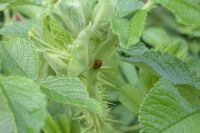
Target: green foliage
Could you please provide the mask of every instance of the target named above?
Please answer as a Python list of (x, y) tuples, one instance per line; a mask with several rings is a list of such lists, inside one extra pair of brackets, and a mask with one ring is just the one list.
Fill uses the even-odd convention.
[(28, 32), (33, 28), (35, 29), (37, 33), (40, 33), (40, 23), (36, 20), (22, 20), (24, 21), (17, 22), (10, 24), (7, 26), (0, 29), (0, 34), (7, 36), (21, 37), (25, 37), (28, 36)]
[(200, 61), (199, 57), (200, 49), (200, 4), (199, 0), (0, 0), (0, 105), (0, 133), (122, 133), (200, 133), (200, 125), (200, 99)]
[(28, 79), (23, 77), (16, 76), (12, 76), (12, 77), (1, 78), (0, 85), (0, 93), (2, 102), (1, 103), (1, 118), (0, 116), (1, 125), (0, 123), (1, 132), (8, 133), (12, 132), (13, 133), (28, 133), (26, 132), (34, 133), (38, 133), (43, 125), (46, 115), (46, 99), (45, 95), (41, 92), (39, 85), (38, 85), (31, 80)]
[(42, 20), (41, 28), (42, 32), (42, 36), (43, 40), (52, 45), (58, 48), (64, 48), (67, 44), (71, 43), (71, 38), (70, 36), (61, 25), (54, 20), (49, 16), (48, 15), (44, 15), (43, 19)]
[(140, 10), (142, 11), (138, 11), (130, 21), (127, 20), (123, 18), (113, 18), (111, 23), (113, 32), (114, 33), (119, 36), (119, 39), (122, 47), (125, 48), (129, 48), (130, 46), (131, 45), (136, 44), (138, 42), (144, 28), (146, 16), (147, 15), (147, 11), (145, 10)]
[(198, 90), (200, 87), (200, 78), (199, 78), (192, 72), (190, 70), (187, 64), (179, 59), (171, 55), (164, 53), (149, 51), (151, 52), (147, 52), (142, 55), (136, 56), (128, 59), (129, 62), (133, 62), (140, 63), (140, 62), (145, 64), (149, 67), (160, 76), (161, 76), (167, 79), (173, 83), (174, 84), (187, 84), (196, 87)]
[(160, 79), (156, 84), (149, 93), (147, 97), (144, 101), (141, 108), (140, 113), (140, 120), (143, 127), (144, 127), (141, 132), (150, 133), (156, 133), (163, 132), (176, 133), (189, 132), (198, 133), (200, 130), (199, 126), (199, 122), (200, 120), (198, 118), (200, 114), (199, 109), (200, 108), (199, 104), (199, 99), (200, 91), (195, 89), (190, 86), (185, 85), (179, 86), (175, 86), (171, 83), (164, 79)]
[(123, 17), (128, 15), (141, 8), (143, 8), (141, 7), (145, 4), (141, 1), (137, 0), (128, 0), (124, 1), (120, 0), (117, 0), (116, 3), (116, 10), (117, 14), (119, 17)]
[(168, 0), (154, 0), (170, 10), (171, 11), (173, 12), (179, 22), (183, 23), (187, 25), (199, 26), (200, 24), (199, 25), (200, 17), (200, 2), (197, 0), (176, 0), (172, 1)]
[(6, 42), (1, 44), (0, 47), (0, 56), (2, 60), (3, 63), (2, 66), (5, 73), (12, 73), (18, 75), (23, 75), (33, 79), (36, 79), (38, 75), (39, 64), (37, 52), (34, 50), (32, 41), (27, 39), (19, 38), (17, 38), (10, 42)]
[(164, 30), (160, 28), (154, 27), (153, 27), (146, 29), (143, 33), (142, 38), (145, 42), (152, 46), (156, 47), (161, 46), (164, 44), (167, 44), (171, 42), (171, 38), (170, 37), (165, 30)]
[(99, 114), (100, 115), (102, 110), (100, 104), (96, 101), (94, 99), (90, 98), (88, 94), (85, 86), (81, 82), (78, 78), (62, 77), (49, 77), (45, 80), (43, 80), (39, 81), (39, 84), (43, 87), (42, 90), (48, 97), (54, 101), (60, 102), (63, 103), (75, 105), (81, 107), (86, 108), (90, 110), (95, 113)]
[(68, 67), (68, 71), (71, 76), (77, 76), (81, 73), (88, 67), (89, 63), (89, 54), (88, 50), (90, 33), (91, 32), (90, 30), (90, 26), (88, 27), (80, 33), (78, 37), (77, 38), (76, 42), (75, 42), (73, 47), (72, 50), (72, 58), (69, 63)]

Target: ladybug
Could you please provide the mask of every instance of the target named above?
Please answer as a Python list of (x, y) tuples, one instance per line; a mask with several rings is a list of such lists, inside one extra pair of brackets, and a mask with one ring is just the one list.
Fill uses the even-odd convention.
[(96, 60), (93, 65), (94, 70), (95, 69), (99, 69), (102, 65), (104, 63), (100, 60)]
[(21, 17), (18, 15), (16, 15), (15, 18), (17, 22), (20, 21), (21, 21)]

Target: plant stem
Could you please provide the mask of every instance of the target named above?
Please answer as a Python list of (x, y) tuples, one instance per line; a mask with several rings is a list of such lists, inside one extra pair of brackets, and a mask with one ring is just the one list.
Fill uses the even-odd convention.
[(143, 8), (141, 9), (150, 11), (153, 7), (155, 4), (154, 0), (149, 0), (143, 7)]

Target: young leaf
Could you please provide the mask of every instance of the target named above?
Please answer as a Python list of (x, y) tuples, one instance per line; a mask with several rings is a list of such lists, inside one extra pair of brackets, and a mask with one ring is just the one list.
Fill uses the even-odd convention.
[(86, 23), (89, 23), (90, 21), (91, 16), (93, 12), (93, 9), (97, 2), (97, 0), (82, 0), (80, 1), (83, 12), (85, 17)]
[(128, 48), (132, 45), (136, 44), (139, 40), (145, 25), (146, 16), (147, 14), (147, 10), (139, 10), (129, 22), (127, 19), (119, 18), (113, 18), (111, 21), (111, 26), (114, 34), (116, 34), (119, 38), (120, 44), (122, 47), (127, 49)]
[(51, 16), (45, 15), (42, 20), (42, 29), (41, 27), (42, 31), (42, 36), (43, 40), (52, 45), (56, 47), (57, 48), (58, 48), (62, 49), (66, 47), (66, 44), (72, 43), (71, 38), (68, 32), (55, 20), (50, 17)]
[(185, 42), (180, 40), (180, 41), (179, 40), (175, 41), (171, 41), (173, 42), (166, 44), (168, 45), (163, 45), (159, 47), (158, 46), (156, 50), (160, 51), (164, 51), (176, 56), (177, 57), (183, 58), (183, 57), (188, 55), (188, 46)]
[(64, 77), (50, 77), (45, 80), (43, 80), (39, 81), (39, 84), (44, 87), (42, 89), (47, 96), (51, 99), (58, 102), (73, 105), (80, 107), (85, 108), (95, 113), (100, 114), (102, 113), (101, 106), (95, 99), (91, 98), (90, 98), (85, 85), (81, 83), (81, 82), (78, 78)]
[(156, 48), (159, 46), (164, 45), (168, 43), (172, 40), (165, 30), (164, 30), (161, 28), (156, 27), (152, 27), (150, 28), (149, 28), (145, 30), (144, 31), (142, 37), (142, 38), (144, 41), (146, 43)]
[(136, 88), (129, 85), (126, 85), (122, 86), (120, 90), (119, 89), (120, 93), (119, 100), (122, 104), (123, 105), (133, 113), (136, 114), (138, 114), (139, 109), (141, 104), (144, 97), (144, 93), (143, 95), (142, 92), (137, 89)]
[(0, 57), (2, 61), (2, 67), (3, 71), (7, 71), (12, 73), (15, 74), (24, 75), (30, 78), (36, 79), (38, 74), (39, 67), (38, 56), (36, 52), (33, 47), (33, 42), (30, 40), (25, 39), (21, 38), (19, 38), (7, 43), (1, 43), (0, 46)]
[(0, 112), (0, 131), (4, 133), (28, 133), (26, 132), (33, 133), (39, 133), (44, 123), (46, 115), (46, 99), (44, 94), (40, 91), (40, 87), (35, 83), (31, 80), (21, 77), (17, 76), (15, 77), (11, 77), (1, 78), (0, 83), (0, 95), (1, 102), (0, 107), (1, 105)]
[(82, 6), (81, 7), (81, 2), (78, 0), (59, 0), (55, 5), (55, 9), (53, 10), (53, 14), (55, 14), (56, 18), (59, 18), (60, 22), (63, 22), (65, 28), (70, 31), (71, 34), (76, 36), (82, 31), (86, 24), (86, 22)]
[(178, 20), (180, 22), (187, 25), (194, 25), (198, 26), (200, 25), (199, 21), (200, 23), (200, 1), (198, 0), (172, 0), (174, 1), (170, 0), (154, 0), (159, 3), (168, 9), (172, 12), (173, 12), (176, 17)]
[(162, 132), (171, 133), (183, 133), (183, 132), (187, 133), (191, 132), (196, 133), (200, 132), (200, 118), (199, 120), (200, 114), (200, 103), (199, 101), (200, 91), (195, 89), (190, 86), (183, 86), (177, 87), (173, 86), (170, 82), (164, 79), (161, 79), (155, 86), (148, 95), (144, 101), (140, 110), (140, 114), (139, 119), (142, 126), (142, 128), (141, 133), (158, 133)]
[(58, 125), (62, 132), (63, 133), (78, 133), (82, 132), (80, 130), (80, 124), (78, 120), (73, 119), (72, 115), (70, 113), (66, 114), (68, 113), (61, 113), (63, 114), (56, 115), (55, 119)]
[(137, 72), (136, 67), (131, 64), (125, 62), (121, 62), (120, 65), (121, 72), (122, 72), (124, 77), (128, 83), (134, 86), (139, 82), (138, 76)]
[(187, 84), (193, 86), (194, 86), (198, 89), (200, 89), (200, 80), (194, 73), (190, 71), (189, 66), (184, 62), (174, 56), (170, 55), (170, 54), (158, 52), (150, 51), (143, 54), (144, 55), (135, 56), (125, 59), (129, 62), (136, 63), (141, 63), (146, 65), (152, 69), (155, 73), (167, 79), (173, 83), (176, 84)]
[(125, 0), (127, 1), (121, 0), (115, 0), (117, 1), (116, 8), (117, 16), (122, 17), (124, 17), (141, 8), (144, 4), (142, 1), (136, 0)]
[(72, 50), (72, 57), (68, 65), (68, 71), (71, 76), (77, 76), (87, 68), (89, 64), (89, 55), (88, 51), (89, 47), (88, 48), (89, 40), (91, 31), (90, 26), (91, 28), (90, 24), (86, 29), (81, 32), (77, 38), (75, 44), (74, 42), (74, 46)]
[(135, 44), (138, 42), (143, 31), (145, 24), (147, 13), (149, 11), (145, 10), (141, 10), (139, 11), (138, 11), (130, 21), (129, 28), (128, 44), (128, 46)]
[[(32, 28), (36, 29), (36, 32), (39, 33), (40, 33), (40, 25), (39, 21), (35, 20), (22, 20), (22, 21), (11, 24), (4, 27), (0, 29), (0, 34), (7, 36), (20, 37), (27, 37), (28, 35), (28, 33), (31, 29), (32, 31)], [(39, 35), (40, 37), (40, 34)]]
[(46, 119), (45, 124), (43, 128), (44, 133), (62, 133), (62, 132), (55, 121), (50, 114), (48, 114)]
[(106, 31), (104, 30), (108, 29), (108, 25), (110, 20), (114, 14), (114, 4), (112, 0), (99, 0), (97, 5), (95, 6), (92, 16), (92, 23), (93, 21), (92, 30), (93, 35), (92, 33), (92, 35), (96, 37), (101, 37), (103, 36), (101, 35), (106, 33), (101, 31)]
[(45, 58), (47, 62), (54, 71), (56, 74), (57, 75), (63, 75), (67, 74), (68, 70), (67, 68), (67, 64), (61, 59), (56, 55), (48, 53), (45, 53), (44, 55), (44, 59)]
[(20, 14), (24, 14), (22, 15), (28, 17), (32, 19), (36, 19), (41, 18), (41, 17), (43, 14), (42, 10), (43, 12), (43, 7), (39, 6), (31, 5), (23, 5), (15, 7), (16, 10), (20, 12)]
[(117, 35), (119, 39), (121, 45), (123, 46), (128, 44), (128, 39), (129, 31), (128, 33), (129, 29), (129, 22), (128, 20), (123, 18), (113, 17), (111, 20), (111, 25), (113, 33)]

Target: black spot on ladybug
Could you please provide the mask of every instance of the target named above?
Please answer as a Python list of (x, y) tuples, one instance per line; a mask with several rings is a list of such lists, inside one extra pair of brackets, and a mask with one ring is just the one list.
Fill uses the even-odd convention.
[(95, 69), (99, 69), (102, 65), (104, 63), (100, 60), (96, 60), (93, 65), (94, 70)]

